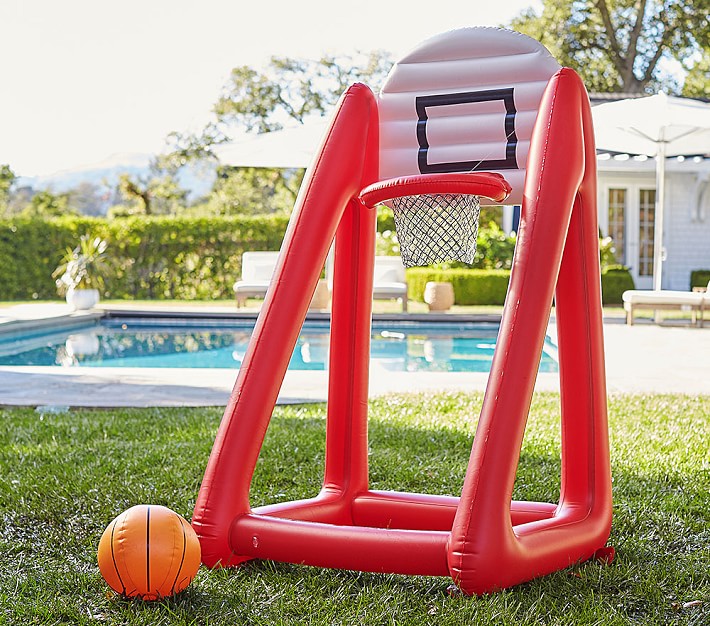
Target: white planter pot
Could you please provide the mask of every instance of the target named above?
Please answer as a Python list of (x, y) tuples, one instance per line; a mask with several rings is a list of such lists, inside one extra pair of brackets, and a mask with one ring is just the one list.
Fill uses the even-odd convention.
[(97, 305), (100, 299), (99, 291), (96, 289), (70, 289), (66, 295), (67, 304), (75, 310), (87, 310), (92, 308)]
[(323, 279), (320, 279), (317, 284), (312, 300), (309, 306), (309, 310), (324, 310), (328, 308), (330, 297), (330, 292), (328, 286), (327, 280)]
[(424, 300), (428, 305), (430, 311), (445, 311), (451, 308), (454, 303), (454, 295), (453, 284), (446, 282), (427, 282), (425, 286), (424, 296)]

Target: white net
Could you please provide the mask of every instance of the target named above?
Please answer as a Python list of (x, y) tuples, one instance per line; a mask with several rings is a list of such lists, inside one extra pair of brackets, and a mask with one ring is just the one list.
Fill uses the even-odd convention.
[(442, 193), (405, 196), (391, 199), (391, 204), (404, 267), (422, 266), (445, 261), (460, 261), (471, 264), (474, 260), (480, 210), (479, 196)]

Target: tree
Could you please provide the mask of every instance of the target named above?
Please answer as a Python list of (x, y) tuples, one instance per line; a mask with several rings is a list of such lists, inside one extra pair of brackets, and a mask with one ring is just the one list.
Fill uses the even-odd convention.
[(511, 27), (542, 42), (562, 64), (573, 68), (579, 72), (590, 91), (607, 92), (643, 93), (663, 87), (672, 92), (677, 92), (679, 86), (664, 64), (674, 60), (689, 70), (702, 59), (701, 51), (710, 47), (710, 26), (707, 18), (708, 0), (544, 0), (542, 14), (527, 10), (512, 21)]
[(382, 51), (375, 51), (368, 55), (350, 56), (325, 56), (317, 61), (272, 57), (266, 69), (262, 72), (246, 66), (236, 67), (232, 71), (223, 93), (214, 106), (217, 123), (228, 126), (235, 125), (248, 131), (265, 132), (281, 129), (288, 120), (303, 123), (308, 116), (321, 116), (329, 112), (347, 87), (354, 82), (365, 82), (377, 88), (382, 82), (392, 64), (390, 56)]
[(233, 167), (221, 167), (218, 171), (218, 178), (206, 204), (201, 206), (200, 210), (213, 214), (226, 215), (231, 214), (252, 215), (256, 214), (288, 212), (294, 204), (305, 170), (283, 170), (267, 168)]
[(16, 176), (8, 164), (0, 165), (0, 215), (5, 215), (8, 211), (9, 203), (12, 191), (16, 181)]
[(694, 65), (686, 77), (683, 87), (681, 95), (691, 98), (708, 98), (710, 94), (710, 49), (706, 49), (703, 53), (700, 58)]
[(289, 122), (303, 123), (309, 116), (321, 116), (329, 113), (345, 89), (354, 82), (364, 82), (375, 88), (382, 84), (392, 64), (391, 56), (386, 51), (380, 50), (365, 54), (337, 56), (327, 55), (317, 61), (273, 56), (264, 70), (257, 70), (248, 66), (240, 66), (233, 69), (221, 95), (213, 107), (214, 119), (198, 134), (174, 132), (169, 135), (170, 153), (163, 156), (163, 165), (183, 166), (188, 158), (211, 156), (210, 148), (216, 144), (230, 140), (233, 130), (262, 133), (281, 129)]
[[(136, 177), (126, 172), (119, 177), (118, 188), (119, 192), (128, 203), (127, 211), (143, 213), (147, 215), (175, 213), (185, 206), (187, 191), (181, 188), (173, 171), (162, 168), (157, 159), (151, 164), (149, 177)], [(116, 211), (111, 212), (115, 215)]]
[(68, 206), (68, 199), (67, 194), (55, 194), (48, 190), (41, 190), (34, 194), (31, 199), (29, 204), (22, 210), (22, 214), (38, 217), (58, 217), (63, 215), (77, 213), (73, 209)]
[(149, 214), (151, 213), (151, 196), (148, 190), (148, 186), (146, 181), (139, 180), (127, 173), (124, 173), (119, 176), (118, 187), (119, 192), (125, 201), (129, 203), (129, 206), (138, 212)]
[[(213, 107), (214, 117), (199, 134), (174, 132), (168, 136), (169, 152), (159, 157), (160, 166), (176, 170), (190, 162), (215, 157), (212, 148), (217, 144), (229, 141), (235, 130), (260, 133), (278, 130), (288, 124), (304, 123), (309, 116), (321, 116), (330, 112), (345, 89), (354, 82), (364, 82), (376, 88), (382, 83), (392, 64), (389, 54), (383, 51), (376, 51), (366, 55), (348, 56), (325, 56), (318, 60), (309, 60), (273, 57), (262, 71), (244, 65), (233, 69), (220, 97)], [(295, 199), (304, 173), (266, 168), (223, 168), (205, 208), (210, 212), (227, 213), (260, 213), (290, 210)]]

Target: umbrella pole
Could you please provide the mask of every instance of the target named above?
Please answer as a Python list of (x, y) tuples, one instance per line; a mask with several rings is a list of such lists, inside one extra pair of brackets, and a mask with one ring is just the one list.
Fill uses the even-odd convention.
[(656, 190), (655, 207), (654, 230), (654, 253), (653, 276), (653, 286), (654, 290), (661, 290), (662, 286), (663, 241), (664, 201), (664, 196), (666, 144), (662, 135), (658, 145), (656, 157)]

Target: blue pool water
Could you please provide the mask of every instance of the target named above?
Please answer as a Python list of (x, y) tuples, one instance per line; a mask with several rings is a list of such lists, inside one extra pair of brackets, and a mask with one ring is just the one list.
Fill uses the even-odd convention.
[[(45, 333), (0, 339), (0, 365), (9, 366), (204, 368), (238, 368), (245, 354), (254, 324), (220, 320), (206, 321), (185, 320), (125, 319), (106, 319), (97, 324), (63, 332)], [(496, 324), (451, 323), (381, 322), (375, 321), (372, 330), (371, 359), (384, 369), (402, 371), (489, 372), (498, 329)], [(324, 370), (328, 366), (329, 324), (325, 322), (306, 322), (298, 340), (288, 368), (296, 370)], [(556, 348), (547, 340), (540, 364), (540, 372), (557, 372)]]

